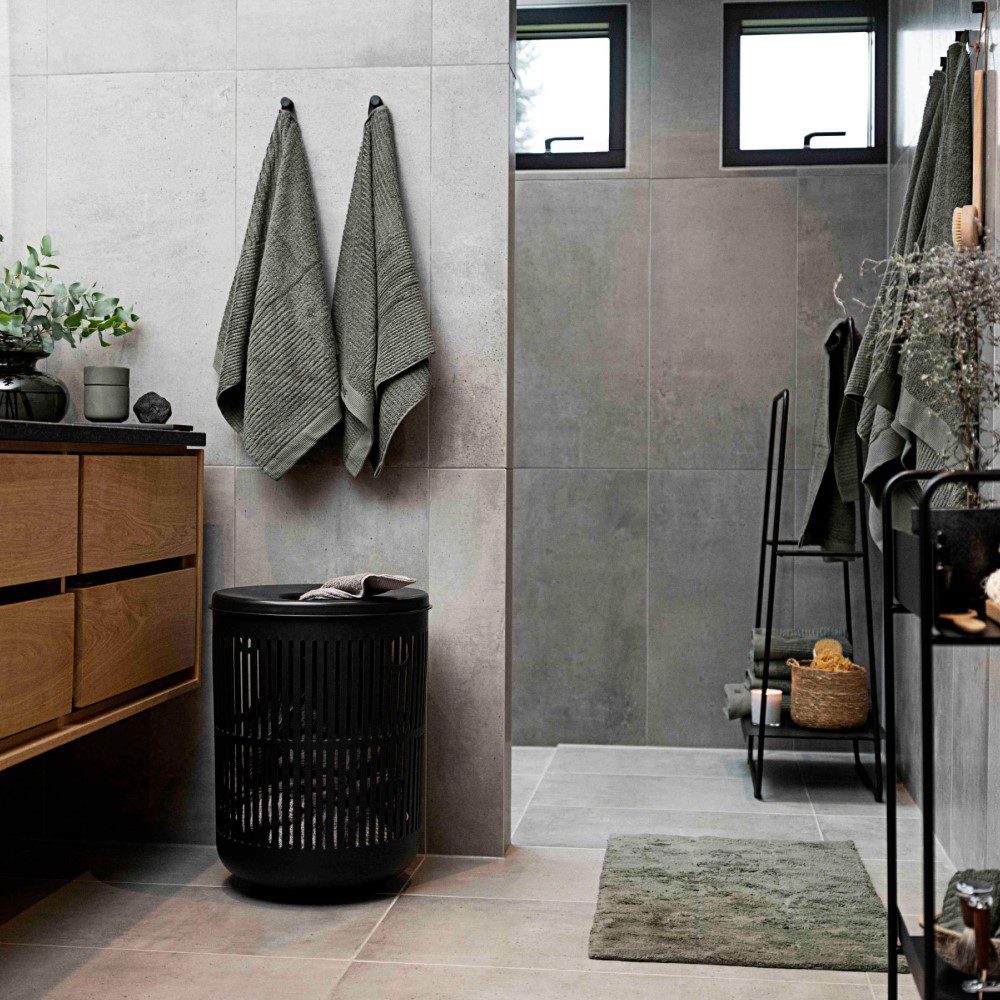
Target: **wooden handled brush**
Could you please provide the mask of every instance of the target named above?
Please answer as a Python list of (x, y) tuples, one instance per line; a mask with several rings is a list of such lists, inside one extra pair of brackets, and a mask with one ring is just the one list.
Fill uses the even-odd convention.
[(985, 70), (975, 70), (973, 82), (973, 157), (972, 204), (955, 208), (953, 213), (952, 228), (953, 244), (957, 250), (973, 250), (979, 246), (983, 235), (983, 175), (985, 112)]

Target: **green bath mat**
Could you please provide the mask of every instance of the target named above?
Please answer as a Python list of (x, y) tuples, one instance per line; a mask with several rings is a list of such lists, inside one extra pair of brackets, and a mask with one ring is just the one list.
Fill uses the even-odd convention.
[(886, 972), (886, 914), (853, 842), (806, 842), (645, 835), (609, 838), (589, 948), (590, 958), (599, 959), (782, 968)]

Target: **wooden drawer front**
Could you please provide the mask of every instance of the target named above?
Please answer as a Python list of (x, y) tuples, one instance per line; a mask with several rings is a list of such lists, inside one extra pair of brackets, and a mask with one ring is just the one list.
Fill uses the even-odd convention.
[(195, 665), (196, 570), (191, 568), (76, 590), (76, 621), (77, 637), (75, 663), (74, 704), (78, 707), (86, 706)]
[(54, 596), (0, 607), (0, 738), (4, 737), (68, 714), (72, 709), (74, 601), (72, 593)]
[(0, 453), (0, 538), (3, 552), (0, 556), (0, 587), (72, 575), (77, 572), (77, 514), (78, 460), (77, 456), (20, 454)]
[(81, 472), (79, 571), (85, 573), (195, 553), (197, 539), (197, 456), (83, 456)]

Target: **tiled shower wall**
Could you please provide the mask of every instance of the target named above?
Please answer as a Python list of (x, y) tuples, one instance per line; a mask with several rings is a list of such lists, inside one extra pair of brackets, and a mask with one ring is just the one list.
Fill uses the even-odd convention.
[[(996, 651), (970, 649), (952, 651), (942, 647), (935, 652), (935, 717), (934, 750), (937, 835), (956, 865), (995, 865), (1000, 844), (1000, 685), (1000, 663)], [(893, 238), (907, 183), (930, 75), (958, 30), (978, 26), (979, 18), (971, 15), (968, 0), (892, 0), (893, 42), (892, 106), (894, 114), (889, 182), (890, 205), (888, 237)], [(909, 787), (920, 800), (923, 742), (920, 737), (919, 638), (915, 620), (904, 616), (896, 625), (900, 769)], [(995, 71), (988, 81), (987, 128), (986, 223), (994, 234), (998, 226), (997, 88)], [(1000, 23), (1000, 4), (990, 0), (990, 13), (994, 23)], [(990, 61), (996, 56), (995, 39)]]
[[(564, 742), (730, 746), (739, 742), (738, 728), (721, 715), (722, 685), (742, 674), (753, 611), (770, 399), (783, 386), (792, 389), (788, 526), (799, 523), (809, 462), (815, 386), (827, 330), (840, 312), (831, 292), (839, 272), (848, 280), (840, 295), (872, 301), (876, 288), (857, 277), (865, 257), (882, 258), (886, 248), (886, 168), (724, 173), (718, 169), (721, 0), (630, 0), (629, 167), (617, 172), (517, 173), (514, 452), (514, 742), (547, 745)], [(841, 576), (836, 568), (787, 562), (780, 589), (779, 623), (840, 624), (843, 613)]]
[[(506, 0), (379, 0), (358, 4), (273, 0), (39, 0), (33, 4), (4, 0), (0, 10), (0, 229), (13, 249), (51, 233), (66, 275), (92, 281), (132, 302), (143, 319), (136, 334), (106, 350), (60, 346), (49, 364), (73, 390), (70, 420), (80, 419), (82, 365), (119, 362), (132, 368), (132, 397), (153, 389), (171, 399), (175, 419), (206, 431), (206, 598), (222, 586), (321, 579), (332, 573), (380, 569), (408, 574), (430, 589), (434, 606), (429, 690), (428, 833), (431, 850), (472, 854), (501, 854), (509, 825), (508, 403), (511, 75), (509, 63), (511, 11)], [(404, 192), (416, 257), (437, 335), (430, 403), (408, 416), (381, 477), (349, 478), (328, 441), (277, 484), (256, 469), (215, 407), (212, 355), (262, 159), (283, 95), (294, 99), (309, 157), (331, 289), (350, 186), (370, 95), (379, 93), (393, 112)], [(214, 841), (210, 683), (200, 691), (2, 776), (0, 813), (19, 818), (21, 832), (31, 835)]]

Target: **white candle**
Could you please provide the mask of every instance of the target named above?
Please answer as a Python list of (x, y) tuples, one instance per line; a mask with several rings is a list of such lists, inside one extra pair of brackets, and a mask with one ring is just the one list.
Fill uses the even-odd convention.
[[(779, 726), (781, 719), (782, 692), (777, 689), (768, 689), (766, 693), (765, 726)], [(760, 721), (762, 694), (761, 689), (753, 689), (751, 693), (751, 719), (754, 724), (759, 725)]]

